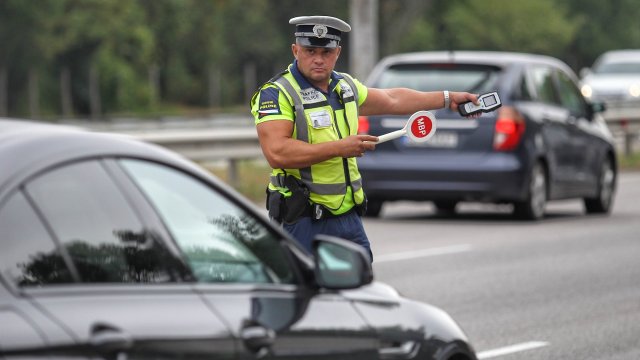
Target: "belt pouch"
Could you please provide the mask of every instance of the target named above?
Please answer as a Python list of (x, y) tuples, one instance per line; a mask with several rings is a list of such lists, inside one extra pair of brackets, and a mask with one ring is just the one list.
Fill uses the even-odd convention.
[(283, 217), (284, 223), (293, 223), (303, 216), (308, 215), (310, 207), (310, 194), (308, 188), (301, 182), (292, 176), (287, 176), (285, 179), (285, 185), (291, 191), (291, 196), (285, 198), (285, 211)]
[(267, 200), (266, 207), (269, 213), (269, 217), (280, 223), (282, 222), (283, 218), (285, 202), (284, 201), (284, 197), (279, 191), (275, 191), (267, 189)]

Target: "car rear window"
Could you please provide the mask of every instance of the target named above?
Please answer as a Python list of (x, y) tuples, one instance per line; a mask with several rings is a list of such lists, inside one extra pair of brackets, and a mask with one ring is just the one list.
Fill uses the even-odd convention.
[(380, 88), (406, 87), (421, 91), (435, 91), (446, 89), (453, 91), (484, 92), (494, 90), (496, 81), (501, 69), (497, 67), (484, 65), (439, 64), (404, 64), (392, 65), (383, 72), (378, 80), (373, 86)]

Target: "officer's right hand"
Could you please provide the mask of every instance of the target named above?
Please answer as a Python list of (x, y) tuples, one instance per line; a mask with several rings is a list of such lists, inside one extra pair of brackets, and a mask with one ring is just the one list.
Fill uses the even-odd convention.
[(347, 158), (350, 157), (359, 157), (363, 156), (366, 151), (370, 151), (375, 150), (375, 145), (378, 140), (378, 137), (370, 135), (352, 135), (340, 140), (341, 146), (341, 157)]

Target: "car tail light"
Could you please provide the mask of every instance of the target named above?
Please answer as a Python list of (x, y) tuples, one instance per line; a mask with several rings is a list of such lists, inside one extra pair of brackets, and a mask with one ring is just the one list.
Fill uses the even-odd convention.
[(368, 134), (369, 132), (370, 126), (369, 121), (367, 116), (359, 116), (358, 121), (358, 134)]
[(515, 149), (519, 144), (524, 133), (525, 129), (525, 121), (521, 114), (513, 107), (504, 106), (499, 111), (495, 127), (494, 143), (493, 144), (495, 150), (502, 151), (507, 151)]

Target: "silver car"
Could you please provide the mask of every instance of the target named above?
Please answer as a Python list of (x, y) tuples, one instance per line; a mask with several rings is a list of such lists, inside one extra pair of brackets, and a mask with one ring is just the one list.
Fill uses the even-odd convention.
[(581, 85), (581, 92), (588, 100), (606, 103), (608, 107), (624, 107), (635, 106), (640, 107), (640, 50), (616, 50), (603, 53), (600, 57), (598, 57), (591, 68), (586, 68), (581, 71), (582, 78)]

